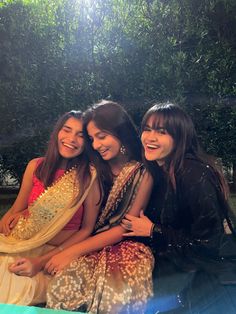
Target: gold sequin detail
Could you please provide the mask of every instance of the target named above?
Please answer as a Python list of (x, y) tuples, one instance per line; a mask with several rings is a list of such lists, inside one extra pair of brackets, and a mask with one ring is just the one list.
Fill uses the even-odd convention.
[(34, 203), (29, 206), (29, 216), (20, 218), (17, 224), (12, 231), (10, 236), (16, 239), (29, 239), (39, 231), (42, 227), (53, 219), (57, 214), (63, 213), (63, 209), (66, 207), (68, 208), (72, 205), (75, 195), (78, 195), (79, 187), (76, 180), (76, 175), (77, 171), (75, 167), (69, 170), (51, 186), (46, 189), (37, 199)]
[(141, 243), (130, 241), (125, 241), (116, 245), (106, 247), (101, 251), (80, 258), (74, 261), (61, 273), (56, 276), (49, 285), (47, 297), (47, 306), (51, 308), (71, 310), (80, 309), (89, 313), (93, 314), (97, 313), (102, 314), (113, 313), (111, 314), (122, 313), (144, 313), (147, 301), (152, 295), (152, 271), (154, 263), (154, 259), (149, 248)]

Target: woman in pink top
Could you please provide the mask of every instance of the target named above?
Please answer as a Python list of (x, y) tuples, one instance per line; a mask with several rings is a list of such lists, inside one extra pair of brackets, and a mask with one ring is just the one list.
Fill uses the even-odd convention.
[(3, 217), (0, 222), (0, 260), (0, 303), (7, 303), (27, 305), (40, 303), (45, 301), (45, 294), (47, 285), (52, 276), (56, 273), (56, 269), (52, 270), (50, 274), (44, 271), (44, 266), (51, 257), (74, 244), (84, 240), (92, 233), (98, 213), (100, 198), (100, 190), (98, 185), (94, 168), (89, 165), (87, 156), (84, 151), (84, 140), (82, 131), (83, 125), (81, 112), (72, 111), (63, 115), (58, 121), (52, 133), (45, 156), (31, 160), (26, 168), (20, 190), (16, 200), (13, 205)]

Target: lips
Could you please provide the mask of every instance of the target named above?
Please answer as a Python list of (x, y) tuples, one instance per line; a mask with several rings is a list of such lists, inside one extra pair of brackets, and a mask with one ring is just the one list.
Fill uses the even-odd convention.
[(98, 152), (102, 155), (103, 155), (109, 150), (107, 149), (103, 150), (99, 150)]

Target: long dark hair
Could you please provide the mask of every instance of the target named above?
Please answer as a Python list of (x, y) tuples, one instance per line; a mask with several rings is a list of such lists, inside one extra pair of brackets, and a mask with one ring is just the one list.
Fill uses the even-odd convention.
[[(195, 128), (191, 118), (182, 108), (177, 105), (170, 103), (160, 103), (152, 106), (146, 113), (143, 118), (142, 125), (142, 131), (151, 115), (155, 117), (152, 128), (156, 129), (159, 127), (164, 127), (174, 140), (174, 145), (173, 150), (166, 160), (165, 167), (169, 177), (169, 179), (174, 189), (176, 188), (176, 174), (182, 172), (184, 160), (187, 155), (192, 156), (201, 161), (210, 165), (217, 176), (222, 193), (227, 197), (228, 191), (227, 185), (221, 171), (213, 162), (211, 157), (203, 152), (199, 144)], [(145, 163), (150, 172), (152, 173), (155, 180), (155, 168), (157, 167), (157, 163), (148, 161), (144, 159)]]
[(95, 125), (100, 129), (104, 131), (109, 133), (117, 138), (125, 148), (128, 160), (134, 160), (141, 161), (141, 142), (139, 138), (138, 133), (134, 124), (132, 120), (128, 114), (121, 105), (117, 103), (112, 101), (102, 100), (102, 101), (93, 105), (85, 111), (83, 118), (83, 126), (85, 141), (86, 149), (89, 155), (92, 162), (94, 163), (98, 173), (98, 175), (102, 183), (102, 187), (104, 190), (104, 186), (111, 185), (113, 178), (109, 163), (103, 160), (98, 152), (92, 148), (91, 142), (87, 132), (87, 126), (90, 121), (94, 121)]
[[(58, 134), (68, 119), (72, 117), (82, 122), (82, 112), (73, 110), (66, 113), (59, 118), (50, 136), (50, 138), (45, 155), (42, 161), (38, 166), (35, 172), (35, 174), (39, 180), (43, 182), (45, 188), (51, 185), (55, 177), (55, 174), (59, 167), (63, 158), (60, 154), (58, 148)], [(66, 169), (67, 170), (73, 166), (77, 166), (77, 179), (79, 183), (80, 189), (79, 194), (76, 199), (80, 197), (83, 193), (89, 183), (90, 175), (88, 158), (84, 150), (79, 156), (67, 160)]]

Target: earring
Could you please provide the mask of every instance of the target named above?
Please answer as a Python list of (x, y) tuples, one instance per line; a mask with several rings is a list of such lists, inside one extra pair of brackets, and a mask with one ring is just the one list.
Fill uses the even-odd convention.
[(124, 145), (121, 145), (120, 149), (120, 153), (124, 155), (126, 154), (126, 149)]

